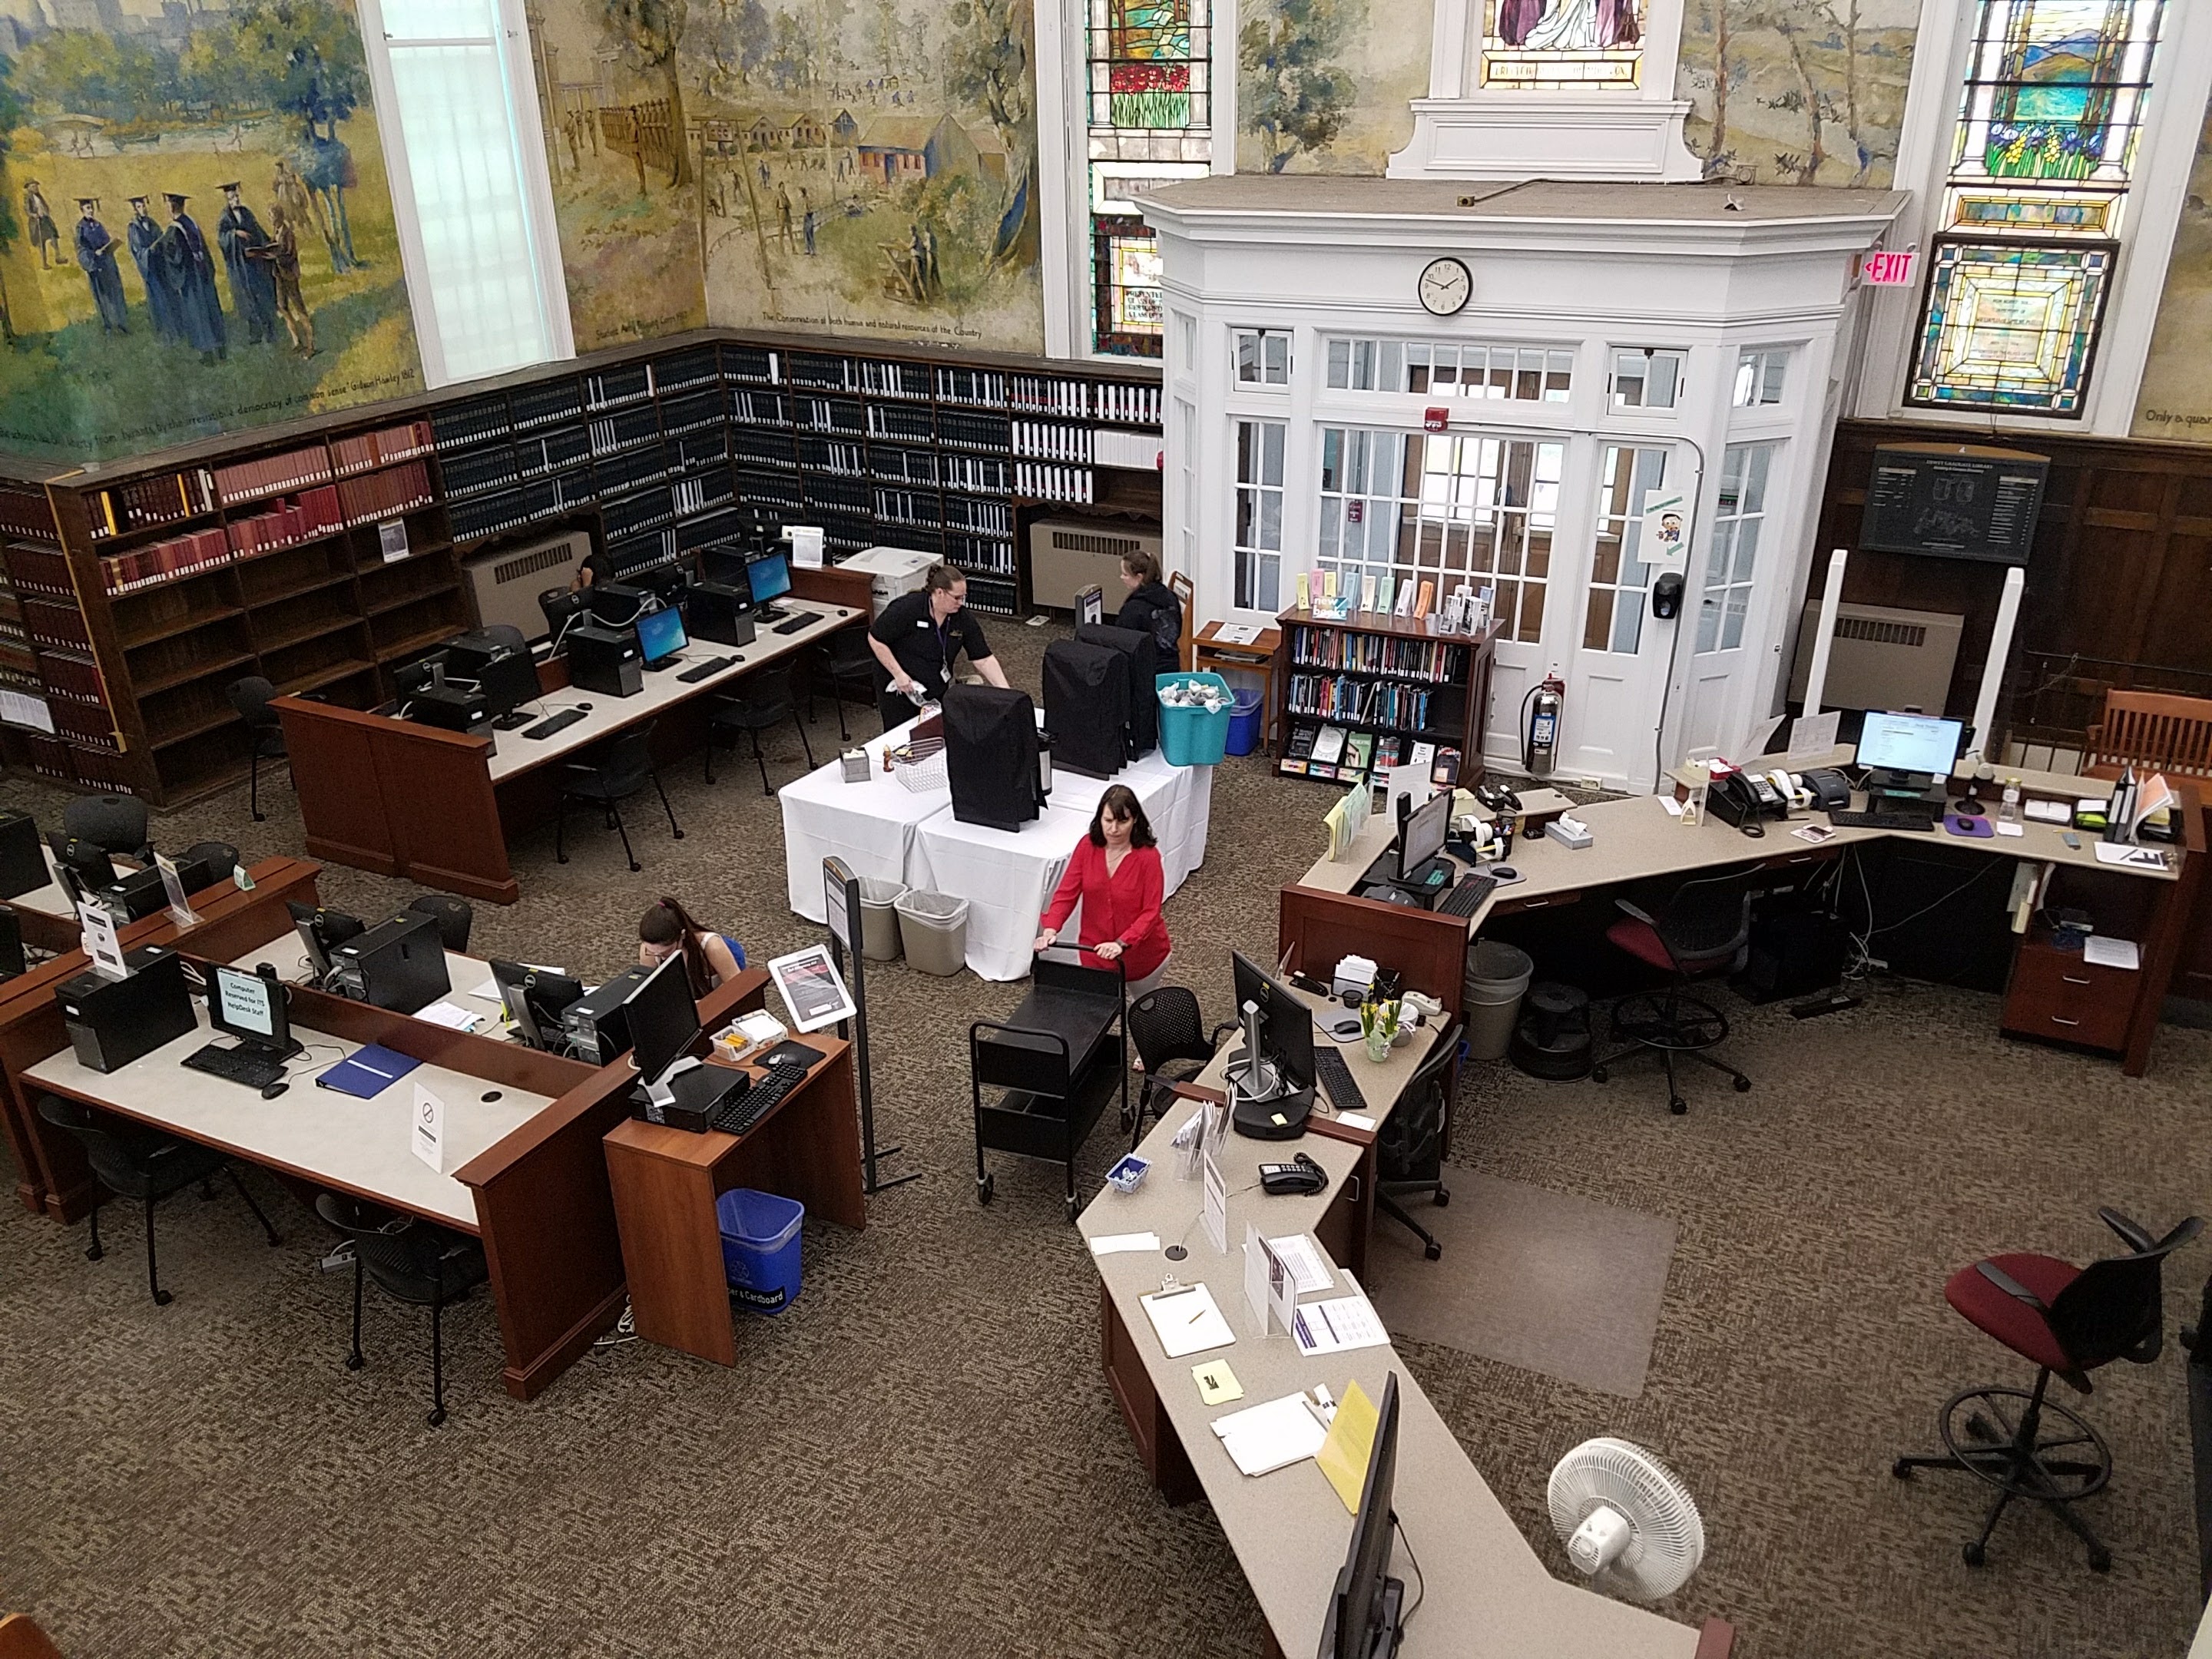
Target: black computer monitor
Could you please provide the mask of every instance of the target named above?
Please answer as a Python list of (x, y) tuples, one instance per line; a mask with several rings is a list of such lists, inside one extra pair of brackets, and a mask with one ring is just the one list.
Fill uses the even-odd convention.
[(680, 951), (659, 965), (625, 1000), (623, 1006), (631, 1043), (631, 1057), (642, 1079), (649, 1083), (659, 1079), (677, 1060), (683, 1059), (702, 1028), (684, 957)]
[(288, 902), (288, 909), (302, 945), (314, 982), (319, 986), (327, 977), (331, 969), (330, 951), (365, 931), (364, 923), (345, 912), (309, 906), (297, 902)]
[(0, 898), (10, 898), (47, 886), (52, 879), (44, 854), (43, 840), (30, 814), (19, 811), (0, 811)]
[(446, 665), (446, 659), (443, 651), (434, 651), (412, 661), (395, 665), (392, 671), (396, 696), (403, 704), (432, 684), (442, 680)]
[(1399, 1413), (1397, 1375), (1387, 1373), (1361, 1495), (1343, 1568), (1340, 1571), (1329, 1602), (1319, 1652), (1320, 1659), (1386, 1659), (1398, 1650), (1403, 1620), (1403, 1581), (1388, 1576), (1395, 1520), (1392, 1507)]
[(1428, 867), (1442, 854), (1449, 831), (1453, 791), (1441, 788), (1419, 807), (1407, 807), (1409, 797), (1401, 796), (1398, 854), (1398, 880), (1401, 884), (1421, 885), (1435, 873)]
[(48, 836), (58, 870), (72, 877), (82, 893), (88, 896), (113, 884), (118, 878), (118, 871), (107, 851), (90, 842), (56, 832)]
[(747, 575), (755, 605), (763, 605), (790, 591), (791, 584), (787, 556), (781, 553), (770, 553), (749, 562)]
[(508, 650), (489, 659), (477, 672), (477, 687), (486, 702), (488, 714), (495, 718), (505, 715), (542, 696), (536, 665), (528, 650)]
[(655, 669), (679, 653), (689, 643), (681, 611), (674, 608), (667, 608), (648, 613), (638, 619), (636, 629), (645, 668)]
[(1295, 1091), (1310, 1090), (1315, 1082), (1312, 1013), (1309, 1006), (1293, 991), (1241, 952), (1231, 951), (1235, 1004), (1240, 1016), (1247, 1004), (1256, 1004), (1260, 1011), (1261, 1053), (1281, 1070), (1290, 1088)]
[(502, 1004), (519, 1036), (527, 1046), (542, 1050), (557, 1049), (561, 1046), (562, 1013), (586, 994), (582, 983), (574, 978), (513, 962), (494, 959), (489, 963), (492, 978), (499, 989)]
[(210, 1023), (219, 1030), (240, 1039), (243, 1044), (280, 1058), (299, 1051), (300, 1045), (289, 1037), (284, 987), (273, 977), (222, 965), (211, 966), (208, 1002)]
[(1870, 770), (1887, 774), (1897, 780), (1948, 778), (1965, 736), (1963, 722), (1918, 714), (1870, 711), (1865, 714), (1856, 748), (1856, 763)]
[(24, 974), (27, 966), (21, 932), (20, 917), (12, 907), (0, 905), (0, 980)]

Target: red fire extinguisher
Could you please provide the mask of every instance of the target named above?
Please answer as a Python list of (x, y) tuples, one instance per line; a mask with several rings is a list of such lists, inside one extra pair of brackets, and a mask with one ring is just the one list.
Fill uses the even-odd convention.
[(1559, 724), (1565, 686), (1554, 671), (1524, 697), (1522, 757), (1524, 770), (1532, 775), (1547, 775), (1555, 763)]

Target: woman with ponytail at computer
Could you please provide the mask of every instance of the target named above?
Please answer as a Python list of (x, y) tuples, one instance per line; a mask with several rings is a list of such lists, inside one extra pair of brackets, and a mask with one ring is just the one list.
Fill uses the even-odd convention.
[(1079, 901), (1083, 908), (1079, 942), (1091, 962), (1121, 963), (1132, 999), (1157, 987), (1173, 949), (1161, 915), (1164, 888), (1164, 871), (1155, 837), (1139, 799), (1127, 786), (1113, 785), (1103, 793), (1087, 836), (1077, 844), (1062, 879), (1042, 917), (1034, 949), (1045, 951)]
[(695, 999), (735, 978), (747, 963), (743, 947), (729, 936), (703, 929), (676, 899), (664, 896), (644, 912), (639, 926), (639, 960), (641, 966), (654, 968), (681, 952)]

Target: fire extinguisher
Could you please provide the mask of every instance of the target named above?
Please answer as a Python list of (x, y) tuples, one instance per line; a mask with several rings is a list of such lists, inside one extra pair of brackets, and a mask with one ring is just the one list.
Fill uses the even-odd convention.
[(1559, 724), (1565, 687), (1555, 671), (1528, 692), (1522, 705), (1523, 736), (1522, 757), (1524, 770), (1532, 775), (1547, 775), (1555, 763)]

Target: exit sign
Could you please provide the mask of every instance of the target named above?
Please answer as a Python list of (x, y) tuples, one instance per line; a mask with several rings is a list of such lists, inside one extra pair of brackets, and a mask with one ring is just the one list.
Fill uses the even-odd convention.
[(1915, 255), (1911, 251), (1898, 252), (1878, 251), (1867, 252), (1861, 258), (1861, 277), (1869, 286), (1908, 286), (1912, 279)]

